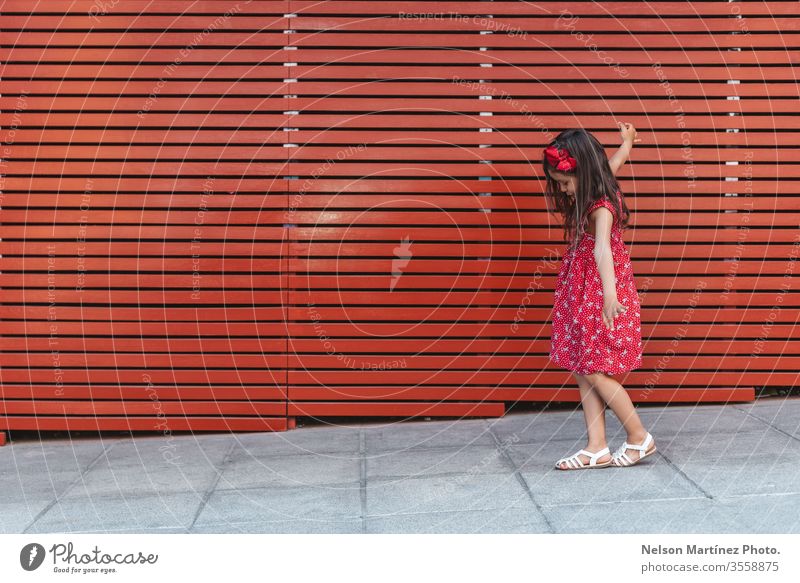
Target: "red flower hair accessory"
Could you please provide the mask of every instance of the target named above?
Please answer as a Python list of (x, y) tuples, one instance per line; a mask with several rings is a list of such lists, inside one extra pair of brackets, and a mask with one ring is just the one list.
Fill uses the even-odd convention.
[(545, 155), (550, 165), (555, 167), (559, 172), (570, 172), (576, 168), (577, 162), (570, 154), (566, 148), (558, 149), (554, 144), (545, 149)]

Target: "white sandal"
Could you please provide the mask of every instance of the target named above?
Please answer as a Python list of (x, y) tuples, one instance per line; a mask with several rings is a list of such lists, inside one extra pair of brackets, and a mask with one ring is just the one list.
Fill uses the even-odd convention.
[[(582, 449), (571, 456), (558, 460), (555, 465), (556, 468), (562, 470), (592, 469), (608, 467), (611, 463), (611, 460), (601, 463), (597, 463), (597, 459), (610, 452), (609, 448), (606, 447), (595, 453)], [(588, 466), (580, 459), (579, 455), (585, 455), (590, 458)], [(561, 463), (566, 463), (568, 467), (564, 468), (560, 467)]]
[[(652, 436), (649, 432), (641, 445), (632, 445), (626, 442), (616, 450), (612, 457), (612, 465), (619, 467), (626, 467), (638, 464), (643, 459), (655, 453), (657, 450), (655, 444), (650, 452), (646, 450), (654, 440)], [(633, 459), (625, 452), (628, 449), (638, 450), (640, 452), (638, 459)]]

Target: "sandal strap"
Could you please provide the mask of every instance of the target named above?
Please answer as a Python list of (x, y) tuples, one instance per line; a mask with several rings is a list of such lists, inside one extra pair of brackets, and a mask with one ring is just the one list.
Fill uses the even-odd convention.
[(641, 451), (645, 452), (648, 448), (653, 439), (651, 434), (648, 433), (643, 443), (640, 445), (629, 444), (626, 440), (621, 448), (624, 452), (625, 449), (632, 449)]
[(649, 446), (653, 439), (651, 434), (648, 433), (644, 441), (641, 445), (633, 445), (627, 444), (627, 447), (631, 449), (639, 450), (643, 452), (647, 450)]
[(634, 462), (624, 451), (615, 455), (614, 459), (620, 463), (620, 465), (630, 465)]
[(570, 456), (563, 458), (558, 461), (556, 465), (560, 465), (565, 462), (568, 467), (573, 468), (583, 467), (584, 463), (580, 460), (579, 456), (583, 450), (582, 450)]
[(610, 452), (609, 448), (606, 447), (593, 454), (584, 450), (581, 451), (590, 457), (590, 465), (596, 465), (597, 461), (596, 460)]
[(586, 450), (582, 449), (568, 457), (560, 459), (556, 463), (559, 467), (563, 462), (573, 469), (583, 467), (586, 465), (579, 457), (581, 455), (585, 455), (590, 458), (589, 461), (589, 465), (592, 466), (597, 465), (597, 459), (610, 452), (609, 448), (605, 447), (597, 452), (593, 453)]
[(640, 451), (638, 459), (641, 459), (646, 452), (653, 440), (652, 436), (649, 432), (641, 445), (629, 444), (626, 440), (615, 453), (612, 457), (623, 465), (630, 465), (634, 463), (634, 460), (628, 455), (626, 450), (630, 449)]

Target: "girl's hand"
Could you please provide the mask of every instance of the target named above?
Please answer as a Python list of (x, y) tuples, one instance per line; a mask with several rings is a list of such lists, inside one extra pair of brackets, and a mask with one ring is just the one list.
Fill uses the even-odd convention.
[(607, 328), (612, 331), (614, 330), (614, 322), (616, 317), (623, 313), (627, 312), (627, 307), (623, 304), (619, 303), (617, 299), (614, 298), (609, 300), (605, 300), (602, 312), (603, 321)]
[(628, 123), (618, 122), (619, 127), (621, 136), (624, 143), (628, 143), (632, 145), (635, 142), (640, 142), (641, 140), (637, 138), (637, 132), (633, 125)]

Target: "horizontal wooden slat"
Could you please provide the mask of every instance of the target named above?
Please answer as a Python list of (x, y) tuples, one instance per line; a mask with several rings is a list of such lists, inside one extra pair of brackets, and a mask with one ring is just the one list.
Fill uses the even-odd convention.
[[(534, 319), (524, 318), (525, 312), (518, 308), (505, 308), (507, 317), (500, 318), (503, 308), (474, 306), (467, 310), (462, 307), (437, 308), (437, 314), (443, 318), (440, 322), (430, 322), (431, 308), (408, 308), (404, 314), (399, 308), (392, 314), (385, 308), (368, 308), (348, 306), (345, 310), (314, 305), (314, 311), (325, 323), (315, 327), (311, 320), (308, 308), (290, 308), (289, 316), (296, 320), (287, 327), (292, 336), (318, 337), (320, 328), (327, 336), (354, 337), (365, 334), (381, 337), (394, 337), (409, 334), (408, 319), (427, 320), (413, 325), (413, 336), (435, 339), (442, 335), (465, 338), (495, 338), (499, 341), (506, 337), (548, 338), (549, 330), (544, 318)], [(719, 340), (726, 342), (740, 338), (757, 340), (764, 337), (792, 338), (797, 328), (796, 319), (785, 325), (771, 324), (770, 314), (779, 311), (776, 307), (777, 295), (760, 304), (741, 302), (747, 308), (771, 309), (765, 318), (745, 323), (724, 325), (716, 324), (712, 331), (705, 322), (690, 326), (679, 322), (691, 313), (688, 309), (693, 294), (683, 293), (659, 293), (647, 291), (646, 299), (655, 298), (651, 311), (657, 310), (669, 300), (676, 305), (684, 305), (683, 312), (663, 323), (657, 323), (655, 318), (642, 324), (643, 343), (647, 337), (672, 338), (679, 334), (683, 338), (708, 338), (706, 349), (720, 348)], [(736, 306), (735, 295), (728, 302), (732, 310)], [(522, 320), (514, 330), (515, 317)], [(707, 301), (721, 303), (718, 296)]]
[[(480, 100), (466, 96), (448, 98), (444, 96), (396, 98), (363, 95), (357, 98), (323, 97), (304, 97), (288, 100), (282, 97), (259, 97), (237, 96), (208, 97), (198, 96), (177, 97), (165, 96), (152, 103), (135, 96), (121, 96), (109, 105), (108, 98), (34, 95), (25, 98), (26, 110), (54, 112), (104, 109), (110, 116), (132, 111), (137, 112), (147, 103), (147, 113), (193, 114), (198, 108), (210, 113), (239, 112), (249, 115), (284, 111), (288, 108), (305, 113), (334, 112), (345, 110), (352, 112), (417, 113), (434, 114), (490, 112), (494, 114), (517, 114), (521, 111), (564, 114), (603, 113), (651, 115), (674, 115), (674, 105), (657, 98), (637, 98), (589, 96), (564, 102), (525, 97), (514, 101), (502, 99)], [(735, 97), (737, 92), (731, 88), (728, 95), (709, 95), (685, 100), (680, 106), (685, 114), (698, 115), (745, 113), (791, 114), (796, 106), (796, 98), (759, 99), (755, 96), (733, 102), (726, 97)], [(197, 145), (192, 147), (199, 157), (228, 159), (234, 154), (245, 156), (259, 155), (259, 159), (284, 159), (287, 153), (279, 147), (238, 147), (230, 144), (224, 148)], [(376, 150), (353, 150), (352, 156), (367, 156), (389, 151), (393, 159), (403, 155), (403, 150), (390, 144), (376, 144)], [(38, 150), (22, 145), (10, 145), (13, 151), (43, 157), (54, 148), (38, 143)], [(112, 157), (117, 148), (102, 152), (70, 143), (69, 153), (76, 156), (79, 151), (92, 156)], [(438, 151), (458, 156), (459, 151), (448, 144), (418, 144), (433, 152)], [(19, 101), (19, 96), (0, 97), (0, 108), (13, 112)], [(154, 154), (153, 150), (133, 147), (124, 154), (128, 158)], [(157, 153), (167, 159), (186, 149), (160, 146)], [(312, 143), (287, 152), (295, 157), (301, 152), (318, 152), (322, 149)], [(519, 153), (518, 149), (499, 143), (499, 150), (511, 153)], [(656, 151), (644, 144), (638, 153)], [(404, 153), (412, 157), (413, 151)]]
[[(208, 66), (209, 72), (222, 65), (241, 64), (260, 66), (288, 62), (304, 63), (371, 64), (375, 63), (405, 65), (448, 62), (454, 65), (474, 65), (482, 63), (525, 65), (553, 65), (552, 51), (547, 46), (535, 44), (521, 50), (505, 49), (501, 52), (452, 50), (444, 47), (433, 47), (420, 49), (404, 47), (389, 47), (366, 52), (356, 47), (317, 48), (301, 46), (287, 47), (269, 51), (239, 47), (221, 49), (199, 45), (181, 55), (181, 65), (203, 64)], [(113, 51), (77, 45), (69, 47), (45, 47), (7, 46), (0, 47), (0, 72), (10, 70), (5, 68), (23, 62), (54, 63), (74, 65), (90, 62), (96, 63), (95, 71), (104, 71), (104, 67), (120, 63), (140, 65), (159, 64), (162, 68), (175, 60), (175, 49), (161, 48), (157, 45), (145, 48), (115, 47)], [(747, 51), (724, 51), (713, 49), (686, 51), (662, 50), (637, 45), (606, 48), (609, 60), (626, 65), (689, 65), (693, 64), (763, 65), (785, 64), (794, 57), (784, 49), (754, 48)], [(596, 65), (597, 54), (577, 44), (559, 51), (564, 64)]]
[[(543, 354), (549, 351), (549, 323), (543, 322), (549, 319), (549, 309), (532, 307), (525, 312), (520, 328), (531, 322), (525, 329), (514, 332), (507, 321), (505, 335), (498, 333), (497, 337), (458, 337), (466, 324), (457, 324), (453, 336), (439, 335), (431, 328), (421, 329), (418, 334), (395, 339), (389, 337), (364, 338), (354, 334), (349, 336), (338, 326), (340, 337), (336, 345), (355, 359), (370, 363), (386, 360), (386, 355), (397, 354), (397, 360), (408, 355), (445, 353), (450, 354), (513, 355)], [(784, 350), (791, 356), (800, 339), (777, 339), (771, 334), (769, 338), (737, 339), (726, 339), (722, 350), (717, 355), (746, 355), (758, 359), (762, 355), (780, 355)], [(291, 357), (325, 353), (325, 348), (311, 327), (296, 326), (290, 346)], [(691, 355), (700, 350), (709, 350), (719, 346), (716, 336), (711, 337), (707, 334), (687, 334), (682, 337), (676, 355)], [(693, 313), (694, 321), (710, 324), (725, 323), (739, 324), (733, 317), (739, 310), (719, 311), (699, 308)], [(670, 337), (660, 338), (660, 329), (653, 325), (652, 332), (643, 342), (648, 353), (662, 355), (675, 348)], [(671, 324), (675, 330), (684, 315), (673, 308), (668, 314), (652, 309), (643, 311), (643, 320)], [(799, 316), (786, 309), (776, 313), (776, 324), (796, 323)], [(768, 321), (770, 310), (747, 309), (746, 313), (761, 312), (760, 318), (751, 313), (750, 320), (760, 323)], [(753, 355), (757, 339), (760, 353)], [(499, 331), (501, 324), (492, 325), (492, 331)], [(524, 336), (529, 332), (535, 333), (533, 339)], [(746, 319), (742, 324), (748, 326)]]
[[(480, 116), (463, 114), (455, 115), (439, 115), (433, 119), (429, 116), (406, 114), (391, 114), (377, 113), (360, 116), (310, 113), (293, 117), (287, 122), (283, 115), (262, 114), (211, 114), (207, 115), (207, 124), (220, 127), (260, 128), (268, 131), (285, 123), (292, 127), (303, 128), (317, 127), (321, 128), (336, 127), (339, 131), (355, 128), (406, 128), (410, 127), (473, 130), (490, 127), (499, 129), (530, 128), (529, 118), (525, 113), (493, 117), (490, 123)], [(181, 114), (149, 113), (141, 124), (136, 113), (118, 113), (112, 116), (105, 114), (83, 113), (77, 115), (64, 113), (27, 113), (23, 119), (30, 127), (41, 126), (46, 123), (65, 126), (86, 125), (104, 125), (110, 127), (140, 126), (144, 127), (161, 126), (170, 124), (175, 127), (192, 127), (196, 122), (193, 115)], [(689, 130), (719, 129), (762, 130), (774, 127), (774, 119), (754, 116), (745, 119), (740, 116), (718, 115), (710, 115), (699, 117), (686, 117), (684, 126)], [(637, 116), (629, 115), (630, 121), (643, 129), (669, 129), (677, 127), (674, 116), (670, 115)], [(282, 169), (282, 164), (261, 162), (251, 171), (266, 174), (273, 174)], [(595, 126), (608, 126), (609, 117), (601, 115), (585, 115), (586, 123)], [(543, 122), (555, 125), (566, 125), (568, 116), (548, 115), (542, 117)], [(800, 122), (790, 115), (784, 123), (785, 129), (800, 130)], [(10, 125), (16, 113), (2, 113), (0, 119), (3, 125)], [(198, 172), (207, 172), (215, 168), (212, 163), (198, 167)]]
[(291, 424), (285, 416), (266, 417), (172, 416), (99, 416), (95, 415), (85, 416), (38, 416), (0, 416), (0, 426), (7, 430), (68, 431), (122, 431), (155, 432), (163, 433), (166, 427), (171, 433), (179, 431), (196, 432), (241, 432), (286, 431)]
[[(160, 29), (170, 32), (212, 26), (243, 31), (285, 30), (290, 22), (292, 29), (299, 31), (323, 31), (334, 30), (339, 33), (363, 30), (369, 32), (410, 32), (419, 33), (442, 32), (512, 31), (515, 35), (530, 31), (537, 33), (544, 29), (557, 30), (573, 20), (564, 13), (534, 15), (502, 16), (469, 18), (452, 11), (438, 13), (426, 11), (406, 13), (398, 11), (383, 18), (366, 19), (343, 16), (311, 16), (305, 10), (289, 21), (281, 15), (237, 17), (238, 5), (227, 11), (236, 22), (229, 23), (222, 19), (213, 19), (206, 15), (173, 14), (167, 15), (142, 13), (133, 20), (130, 16), (110, 14), (100, 15), (96, 5), (84, 14), (72, 14), (54, 17), (43, 15), (16, 13), (7, 14), (4, 20), (6, 31), (19, 31), (48, 30), (56, 27), (60, 31), (76, 30), (97, 32), (112, 29), (128, 32), (135, 30)], [(661, 18), (601, 15), (585, 19), (581, 26), (605, 32), (668, 33), (676, 34), (741, 32), (741, 24), (731, 17), (732, 9), (726, 15), (666, 19)], [(800, 19), (790, 16), (765, 16), (752, 15), (746, 23), (751, 33), (800, 30)], [(484, 11), (495, 9), (484, 6)]]
[[(591, 15), (618, 18), (622, 15), (695, 16), (729, 15), (733, 14), (752, 15), (764, 15), (795, 14), (791, 7), (781, 2), (742, 2), (733, 10), (729, 4), (709, 1), (685, 2), (667, 1), (656, 3), (605, 2), (601, 5), (594, 2), (569, 2), (569, 11), (573, 14), (583, 16)], [(351, 14), (374, 15), (394, 14), (401, 12), (409, 14), (420, 13), (453, 13), (470, 15), (487, 13), (486, 3), (478, 1), (453, 3), (437, 1), (379, 1), (361, 2), (357, 0), (330, 2), (321, 2), (314, 0), (292, 0), (291, 7), (294, 12), (305, 14)], [(491, 5), (491, 13), (501, 15), (517, 15), (524, 14), (548, 16), (565, 7), (563, 2), (544, 1), (537, 3), (496, 2)]]
[[(465, 383), (497, 385), (495, 384), (514, 385), (521, 387), (530, 386), (533, 377), (538, 383), (550, 385), (564, 381), (563, 371), (549, 371), (535, 372), (522, 370), (506, 371), (454, 370), (410, 371), (400, 369), (388, 371), (290, 371), (288, 381), (290, 385), (296, 384), (327, 385), (331, 392), (331, 399), (335, 399), (336, 384), (376, 384), (387, 385), (394, 384), (398, 389), (408, 385), (425, 384), (451, 384), (459, 386)], [(787, 372), (777, 371), (742, 372), (735, 370), (712, 370), (698, 370), (692, 374), (702, 373), (701, 387), (714, 386), (750, 386), (763, 385), (766, 376), (772, 383), (784, 386), (794, 386), (798, 379), (797, 370)], [(659, 384), (682, 384), (690, 387), (693, 383), (687, 377), (687, 371), (658, 371), (643, 369), (627, 373), (624, 380), (626, 385), (643, 387), (656, 376)], [(289, 399), (293, 397), (289, 388)]]
[[(396, 372), (423, 377), (427, 374), (434, 375), (447, 368), (492, 374), (496, 371), (539, 371), (548, 368), (549, 356), (545, 354), (510, 355), (492, 354), (406, 355), (394, 354), (389, 357), (385, 355), (349, 355), (347, 361), (339, 360), (338, 355), (318, 354), (289, 355), (289, 379), (293, 379), (294, 371), (302, 368), (310, 374), (325, 376), (329, 374), (351, 372), (356, 376), (365, 371), (385, 371), (390, 375)], [(759, 354), (758, 358), (748, 358), (741, 355), (719, 356), (677, 355), (670, 358), (670, 366), (677, 369), (690, 368), (720, 371), (738, 370), (744, 373), (767, 370), (772, 373), (787, 372), (797, 372), (797, 358), (791, 355), (777, 356)]]
[(86, 401), (82, 400), (70, 401), (63, 400), (55, 401), (38, 400), (35, 404), (29, 401), (5, 400), (0, 403), (0, 416), (37, 414), (37, 416), (60, 415), (66, 416), (83, 415), (127, 415), (133, 417), (151, 415), (155, 412), (165, 415), (221, 415), (233, 417), (244, 416), (279, 416), (284, 414), (286, 405), (282, 402), (224, 401), (218, 399), (213, 401), (141, 401)]
[(345, 416), (349, 417), (368, 416), (384, 416), (413, 417), (427, 416), (446, 417), (500, 417), (505, 413), (504, 403), (462, 403), (452, 402), (430, 403), (426, 402), (416, 403), (412, 402), (392, 403), (379, 402), (375, 403), (329, 402), (297, 402), (289, 401), (287, 411), (288, 415), (299, 416)]
[[(282, 80), (288, 76), (309, 82), (316, 79), (401, 80), (414, 80), (460, 82), (473, 79), (497, 81), (512, 80), (559, 80), (579, 74), (599, 81), (619, 78), (621, 73), (605, 65), (591, 64), (554, 64), (529, 66), (511, 66), (500, 60), (490, 63), (492, 68), (479, 68), (474, 65), (390, 65), (362, 64), (300, 65), (289, 69), (282, 64), (232, 65), (210, 68), (205, 65), (185, 65), (169, 75), (172, 80), (194, 80), (199, 84), (222, 80), (234, 83), (252, 80), (259, 81), (266, 79)], [(774, 81), (793, 80), (794, 67), (776, 65), (766, 68), (759, 63), (752, 65), (737, 65), (733, 73), (730, 65), (703, 65), (695, 61), (685, 66), (673, 65), (624, 65), (624, 78), (629, 81), (659, 82), (664, 78), (677, 81), (726, 81), (734, 77), (739, 80)], [(80, 87), (78, 80), (93, 79), (103, 80), (114, 77), (129, 80), (146, 80), (158, 81), (164, 76), (164, 65), (105, 65), (101, 70), (95, 65), (40, 64), (32, 72), (30, 66), (7, 64), (1, 69), (7, 81), (52, 78), (70, 82), (70, 87)], [(20, 87), (18, 83), (11, 83), (10, 88)], [(264, 104), (268, 109), (270, 101)]]
[(271, 370), (263, 366), (253, 369), (204, 369), (197, 366), (185, 369), (157, 369), (146, 367), (138, 368), (58, 368), (58, 359), (45, 368), (4, 368), (3, 383), (45, 383), (84, 384), (97, 382), (105, 384), (115, 382), (126, 384), (140, 383), (169, 384), (183, 383), (215, 385), (232, 382), (247, 384), (275, 383), (276, 391), (285, 380), (284, 370)]
[[(449, 241), (453, 242), (470, 241), (551, 241), (551, 245), (563, 245), (562, 232), (519, 224), (503, 228), (469, 225), (449, 228), (443, 225), (429, 226), (406, 225), (382, 226), (378, 229), (368, 226), (340, 226), (333, 224), (318, 224), (311, 226), (299, 226), (291, 229), (292, 235), (298, 241), (313, 241), (365, 240), (400, 241), (406, 236), (412, 241)], [(731, 249), (744, 242), (753, 243), (793, 243), (798, 237), (795, 229), (771, 229), (765, 228), (743, 230), (747, 225), (744, 221), (737, 226), (723, 227), (716, 229), (690, 229), (679, 226), (663, 226), (651, 228), (630, 228), (631, 233), (635, 230), (635, 236), (626, 234), (626, 240), (637, 244), (646, 243), (662, 246), (666, 252), (672, 247), (679, 253), (691, 253), (693, 248), (706, 250), (700, 246), (710, 243), (731, 245)]]
[[(96, 18), (100, 18), (118, 13), (133, 16), (142, 14), (146, 15), (154, 10), (151, 0), (124, 0), (124, 2), (99, 4), (94, 0), (49, 0), (45, 2), (32, 3), (25, 0), (4, 0), (2, 4), (4, 12), (26, 14), (49, 13), (55, 12), (61, 14), (89, 14)], [(285, 0), (259, 0), (238, 4), (235, 11), (231, 9), (231, 3), (227, 0), (172, 0), (159, 6), (159, 12), (171, 14), (242, 14), (246, 15), (261, 14), (285, 14), (290, 4)]]
[[(187, 353), (157, 353), (144, 342), (139, 348), (144, 352), (123, 352), (117, 345), (115, 338), (105, 340), (106, 348), (115, 352), (95, 352), (89, 351), (77, 341), (73, 342), (68, 338), (58, 338), (58, 345), (59, 350), (58, 363), (61, 367), (122, 368), (140, 367), (165, 368), (185, 369), (197, 366), (198, 360), (197, 354)], [(208, 369), (238, 369), (251, 368), (280, 369), (285, 367), (285, 346), (276, 347), (273, 351), (253, 354), (242, 353), (248, 348), (241, 342), (236, 352), (204, 353), (201, 358), (202, 366)], [(24, 352), (26, 353), (10, 353), (5, 356), (7, 367), (45, 367), (53, 365), (53, 354), (47, 353)], [(259, 351), (259, 342), (249, 341), (249, 348)]]
[[(289, 2), (277, 0), (257, 0), (239, 5), (236, 13), (248, 16), (263, 14), (284, 14), (290, 6), (296, 13), (333, 15), (342, 14), (383, 15), (402, 13), (439, 13), (450, 12), (468, 15), (485, 14), (487, 9), (486, 3), (478, 1), (453, 2), (430, 1), (374, 1), (366, 2), (358, 0), (344, 1), (293, 0)], [(745, 15), (766, 15), (795, 14), (793, 7), (783, 2), (742, 2), (733, 10), (729, 4), (712, 1), (683, 2), (679, 1), (667, 1), (656, 4), (649, 3), (633, 4), (626, 2), (606, 2), (601, 5), (591, 2), (570, 2), (570, 11), (576, 15), (615, 16), (621, 15), (686, 16), (704, 16), (740, 14)], [(85, 14), (97, 8), (96, 0), (50, 0), (46, 3), (31, 3), (25, 0), (3, 0), (4, 13), (35, 14), (45, 12), (56, 12), (66, 14)], [(171, 0), (158, 8), (160, 12), (171, 14), (223, 14), (231, 11), (230, 2), (222, 0)], [(523, 4), (515, 2), (496, 2), (491, 7), (491, 13), (501, 15), (551, 15), (554, 8), (562, 7), (563, 3), (546, 1), (535, 4)], [(151, 0), (125, 0), (124, 3), (106, 6), (104, 11), (92, 12), (98, 16), (108, 14), (147, 14), (152, 8)]]
[[(421, 130), (410, 132), (397, 128), (370, 131), (339, 130), (332, 128), (323, 133), (304, 130), (292, 131), (290, 143), (283, 131), (258, 132), (251, 129), (220, 129), (199, 128), (192, 130), (170, 129), (138, 129), (133, 133), (129, 129), (101, 128), (87, 128), (76, 134), (73, 129), (41, 128), (23, 128), (0, 129), (0, 135), (6, 143), (18, 143), (58, 142), (77, 144), (151, 144), (155, 142), (159, 144), (213, 144), (215, 140), (228, 145), (240, 144), (277, 143), (298, 144), (307, 143), (311, 138), (316, 145), (338, 144), (337, 151), (358, 151), (358, 145), (384, 144), (425, 146), (480, 145), (520, 146), (541, 144), (542, 132), (515, 131), (513, 143), (505, 132), (469, 132)], [(795, 139), (800, 140), (800, 132), (787, 132), (779, 136), (773, 132), (724, 133), (702, 131), (691, 133), (690, 147), (751, 147), (793, 144)], [(653, 143), (661, 147), (684, 147), (686, 136), (682, 136), (676, 119), (673, 130), (653, 131)], [(618, 136), (603, 128), (590, 128), (598, 139), (604, 139), (610, 148)], [(234, 185), (239, 183), (227, 178), (218, 178), (214, 185)], [(263, 190), (276, 190), (281, 181), (277, 180), (270, 186), (266, 186)], [(153, 178), (157, 185), (159, 179)], [(342, 147), (343, 142), (349, 145)]]
[(273, 400), (279, 402), (284, 401), (286, 397), (285, 389), (281, 386), (235, 385), (227, 386), (221, 383), (214, 386), (190, 385), (177, 386), (163, 385), (158, 386), (141, 383), (137, 385), (105, 385), (100, 383), (90, 385), (63, 385), (33, 384), (5, 384), (3, 388), (5, 399), (29, 399), (32, 394), (39, 394), (48, 399), (113, 401), (153, 401), (181, 401), (212, 400), (266, 401)]
[[(530, 41), (521, 35), (495, 34), (489, 35), (449, 34), (433, 32), (424, 34), (416, 33), (410, 25), (407, 34), (387, 32), (356, 32), (299, 31), (292, 36), (292, 42), (310, 47), (318, 47), (334, 45), (356, 45), (369, 49), (386, 46), (410, 46), (418, 48), (427, 48), (444, 46), (458, 48), (518, 49), (529, 45)], [(655, 33), (647, 35), (647, 46), (660, 49), (705, 49), (712, 48), (723, 49), (740, 47), (744, 44), (749, 47), (779, 48), (797, 45), (800, 34), (786, 33), (778, 37), (773, 33), (751, 34), (744, 40), (735, 35), (697, 32), (681, 35)], [(642, 40), (640, 35), (597, 31), (592, 38), (592, 44), (602, 49)], [(229, 34), (220, 36), (217, 42), (242, 46), (271, 46), (274, 37), (268, 33), (250, 36)], [(575, 47), (576, 41), (569, 33), (548, 34), (547, 45), (554, 49)], [(76, 42), (77, 35), (63, 33), (58, 36), (58, 42), (65, 43)], [(179, 44), (184, 40), (182, 35), (172, 34), (167, 42), (171, 44)], [(21, 44), (31, 44), (37, 41), (48, 42), (32, 34)], [(123, 46), (135, 43), (135, 38), (125, 38), (119, 43)], [(109, 42), (109, 38), (101, 37), (95, 43)], [(140, 42), (148, 42), (149, 38), (145, 37)]]
[[(520, 147), (504, 147), (496, 144), (489, 148), (470, 146), (416, 144), (416, 148), (365, 143), (359, 147), (344, 149), (334, 146), (265, 147), (232, 145), (221, 150), (213, 146), (188, 144), (183, 146), (163, 144), (154, 151), (152, 146), (100, 144), (93, 145), (71, 144), (67, 145), (15, 144), (6, 146), (7, 160), (18, 159), (37, 160), (61, 157), (67, 164), (73, 160), (86, 159), (102, 154), (103, 160), (153, 160), (156, 156), (161, 160), (171, 160), (177, 165), (183, 159), (206, 159), (215, 161), (263, 159), (268, 160), (284, 160), (288, 156), (291, 163), (333, 159), (346, 153), (348, 165), (365, 161), (404, 161), (418, 163), (422, 161), (477, 162), (484, 160), (499, 164), (523, 161), (540, 176), (537, 159)], [(769, 160), (778, 163), (800, 163), (800, 148), (769, 149), (753, 147), (742, 149), (697, 146), (692, 148), (691, 162), (696, 164), (705, 163), (737, 162), (741, 164), (763, 163)], [(669, 169), (676, 163), (687, 165), (686, 153), (682, 148), (662, 146), (654, 147), (641, 146), (636, 153), (638, 163), (659, 163)], [(242, 206), (248, 195), (255, 198), (256, 194), (242, 190), (235, 197), (224, 191), (214, 191), (215, 181), (206, 187), (217, 197), (210, 202), (214, 206)], [(154, 202), (164, 201), (171, 206), (179, 206), (186, 201), (196, 202), (184, 197), (153, 194)], [(285, 202), (262, 194), (258, 201), (262, 207), (271, 203), (285, 206)], [(30, 201), (40, 206), (45, 197), (39, 196)], [(118, 192), (120, 203), (126, 202), (127, 193)], [(109, 195), (96, 194), (101, 204)], [(418, 192), (415, 196), (425, 196), (428, 192)], [(791, 200), (793, 196), (789, 192), (786, 198)], [(49, 207), (61, 201), (51, 201)], [(610, 157), (614, 152), (609, 149), (607, 153)], [(389, 196), (378, 191), (379, 196)], [(118, 206), (134, 206), (132, 203)], [(435, 190), (432, 182), (430, 191)], [(310, 185), (304, 185), (307, 192)]]
[[(531, 401), (558, 402), (580, 402), (580, 397), (578, 389), (568, 389), (555, 385), (548, 387), (499, 387), (492, 385), (477, 385), (470, 387), (440, 387), (428, 385), (420, 389), (403, 389), (411, 400), (415, 394), (424, 394), (432, 398), (466, 400), (473, 398), (501, 401), (508, 403)], [(628, 389), (631, 398), (640, 404), (651, 403), (695, 403), (699, 401), (722, 402), (753, 401), (754, 395), (753, 388), (744, 387), (710, 387), (701, 389), (686, 388), (679, 391), (649, 388), (645, 389), (633, 388)], [(345, 402), (366, 400), (370, 401), (397, 400), (398, 391), (396, 387), (375, 386), (371, 387), (349, 385), (336, 387), (336, 398)], [(331, 397), (330, 388), (293, 386), (291, 390), (292, 398), (298, 401), (317, 400)]]

